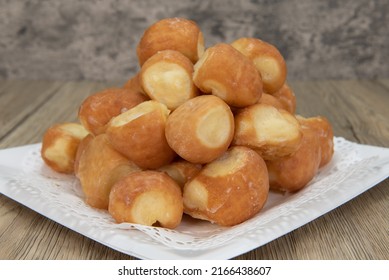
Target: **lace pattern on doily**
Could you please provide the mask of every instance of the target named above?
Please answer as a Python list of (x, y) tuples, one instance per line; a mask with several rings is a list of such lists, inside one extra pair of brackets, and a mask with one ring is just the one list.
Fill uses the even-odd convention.
[[(326, 199), (325, 192), (338, 188), (344, 180), (352, 180), (356, 182), (374, 171), (374, 165), (375, 157), (361, 158), (357, 151), (357, 145), (342, 138), (335, 138), (335, 152), (334, 157), (330, 164), (321, 169), (315, 178), (302, 190), (294, 194), (285, 194), (279, 202), (275, 202), (271, 205), (266, 205), (262, 211), (251, 219), (239, 225), (232, 227), (222, 227), (203, 221), (195, 221), (189, 218), (183, 220), (183, 224), (174, 230), (126, 223), (116, 224), (107, 211), (99, 210), (89, 207), (84, 201), (83, 194), (79, 182), (74, 176), (60, 174), (53, 171), (46, 166), (41, 159), (40, 152), (37, 148), (33, 149), (27, 154), (23, 163), (23, 175), (10, 180), (8, 185), (14, 193), (23, 191), (28, 194), (31, 199), (37, 199), (50, 211), (60, 211), (65, 215), (71, 215), (75, 223), (87, 223), (89, 227), (101, 232), (113, 231), (131, 235), (131, 230), (138, 230), (145, 234), (136, 236), (140, 241), (150, 243), (161, 243), (170, 248), (186, 250), (204, 250), (223, 245), (233, 238), (244, 234), (249, 238), (259, 238), (263, 232), (273, 229), (266, 226), (276, 219), (280, 226), (289, 219), (298, 219), (305, 211), (302, 205), (306, 203), (320, 203)], [(348, 190), (339, 189), (340, 192)]]

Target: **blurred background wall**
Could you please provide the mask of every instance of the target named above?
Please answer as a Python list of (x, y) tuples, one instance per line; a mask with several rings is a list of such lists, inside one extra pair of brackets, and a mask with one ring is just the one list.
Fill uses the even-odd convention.
[(218, 42), (230, 42), (240, 37), (258, 37), (277, 46), (288, 62), (288, 80), (334, 79), (372, 79), (389, 77), (389, 0), (346, 0), (342, 1), (298, 0), (224, 0), (158, 0), (91, 0), (87, 1), (77, 0), (0, 0), (0, 79), (90, 80), (103, 81), (119, 81), (126, 80), (138, 70), (135, 48), (144, 30), (151, 24), (160, 19), (168, 17), (185, 17), (196, 21), (204, 33), (206, 46), (210, 46)]

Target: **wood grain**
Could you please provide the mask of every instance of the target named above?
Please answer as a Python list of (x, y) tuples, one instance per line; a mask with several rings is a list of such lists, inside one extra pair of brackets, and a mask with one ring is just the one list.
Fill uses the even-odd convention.
[[(261, 247), (236, 257), (236, 259), (389, 259), (389, 220), (387, 216), (389, 212), (389, 180), (387, 179), (375, 187), (343, 205), (315, 220)], [(290, 81), (297, 97), (297, 112), (304, 116), (324, 115), (330, 120), (334, 128), (335, 135), (360, 143), (389, 147), (389, 80), (367, 81)], [(0, 81), (0, 149), (40, 142), (44, 132), (48, 127), (57, 122), (76, 121), (78, 106), (85, 97), (104, 88), (119, 85), (121, 83), (23, 81)], [(111, 249), (66, 228), (44, 217), (0, 194), (0, 259), (134, 259), (134, 258)]]

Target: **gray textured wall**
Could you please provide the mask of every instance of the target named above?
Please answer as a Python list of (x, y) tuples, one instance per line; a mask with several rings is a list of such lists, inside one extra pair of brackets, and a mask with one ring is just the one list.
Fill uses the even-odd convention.
[(208, 1), (190, 0), (167, 0), (163, 1), (141, 0), (128, 1), (116, 0), (93, 0), (89, 1), (69, 0), (65, 1), (31, 0), (0, 0), (0, 79), (19, 79), (102, 80), (125, 80), (138, 70), (135, 48), (144, 29), (158, 19), (175, 16), (193, 19), (198, 23), (204, 33), (207, 47), (220, 41), (229, 42), (240, 37), (247, 36), (257, 37), (270, 42), (278, 47), (286, 59), (288, 67), (288, 79), (300, 80), (317, 79), (378, 78), (389, 77), (389, 18), (389, 0), (347, 0), (343, 1), (295, 0)]

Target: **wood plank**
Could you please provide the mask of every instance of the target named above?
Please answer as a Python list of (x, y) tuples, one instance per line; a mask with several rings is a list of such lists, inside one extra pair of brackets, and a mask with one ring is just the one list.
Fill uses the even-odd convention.
[(389, 181), (388, 179), (356, 198), (319, 218), (253, 251), (235, 258), (236, 259), (270, 259), (275, 260), (296, 259), (296, 255), (300, 259), (379, 259), (386, 260), (389, 256), (389, 237), (387, 231), (389, 227), (389, 222), (385, 215), (380, 215), (377, 213), (387, 213), (389, 206), (387, 202), (389, 199), (388, 187), (389, 189)]
[[(86, 97), (111, 85), (107, 83), (79, 82), (68, 82), (58, 87), (56, 87), (48, 102), (39, 102), (38, 105), (30, 106), (28, 110), (24, 108), (25, 104), (18, 104), (19, 106), (10, 111), (16, 110), (25, 111), (24, 118), (19, 118), (18, 122), (10, 120), (10, 116), (7, 120), (16, 124), (6, 126), (13, 127), (17, 124), (17, 127), (5, 134), (1, 140), (0, 148), (10, 147), (40, 142), (46, 129), (56, 123), (65, 122), (77, 122), (77, 114), (79, 106)], [(38, 91), (31, 91), (29, 100), (33, 100), (35, 96), (44, 99)], [(17, 94), (16, 88), (13, 88), (9, 95)], [(26, 87), (25, 83), (22, 87)]]
[(389, 147), (388, 138), (389, 140), (389, 112), (388, 108), (389, 100), (389, 95), (384, 93), (387, 91), (382, 87), (373, 86), (372, 84), (364, 81), (359, 82), (351, 81), (340, 81), (333, 85), (337, 87), (340, 101), (347, 105), (342, 107), (344, 117), (347, 121), (349, 125), (349, 128), (360, 143)]
[(103, 259), (133, 259), (132, 257), (118, 252), (81, 235), (54, 222), (4, 196), (0, 196), (0, 229), (4, 229), (0, 234), (0, 259)]
[(0, 96), (6, 92), (3, 89), (9, 86), (9, 84), (13, 82), (14, 81), (6, 80), (0, 80)]
[(378, 84), (382, 86), (387, 90), (387, 95), (389, 91), (389, 79), (381, 79), (377, 81)]
[(389, 140), (389, 112), (386, 108), (389, 103), (389, 96), (385, 88), (366, 82), (341, 81), (321, 81), (317, 82), (300, 82), (290, 83), (295, 91), (297, 99), (297, 112), (304, 116), (324, 115), (328, 118), (333, 126), (335, 135), (361, 143), (389, 147), (388, 138)]
[(5, 86), (0, 89), (0, 102), (1, 106), (0, 115), (0, 124), (1, 128), (0, 133), (0, 141), (5, 137), (22, 122), (25, 120), (45, 103), (50, 102), (50, 100), (54, 94), (63, 83), (64, 82), (50, 82), (50, 83), (38, 81), (14, 81), (5, 83)]

